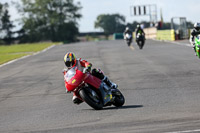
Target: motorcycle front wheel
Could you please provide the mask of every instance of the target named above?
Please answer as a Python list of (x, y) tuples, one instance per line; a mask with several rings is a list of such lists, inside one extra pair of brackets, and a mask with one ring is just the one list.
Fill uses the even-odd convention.
[(118, 107), (122, 106), (125, 102), (125, 99), (122, 93), (117, 89), (111, 94), (115, 97), (113, 105), (117, 107)]
[(140, 49), (142, 49), (142, 41), (138, 41), (139, 50)]
[(83, 88), (85, 89), (81, 89), (79, 92), (80, 95), (83, 100), (90, 106), (96, 110), (99, 110), (103, 108), (103, 103), (100, 97), (97, 92), (98, 91), (95, 91), (89, 88)]
[(130, 46), (131, 44), (131, 42), (127, 42), (127, 45)]

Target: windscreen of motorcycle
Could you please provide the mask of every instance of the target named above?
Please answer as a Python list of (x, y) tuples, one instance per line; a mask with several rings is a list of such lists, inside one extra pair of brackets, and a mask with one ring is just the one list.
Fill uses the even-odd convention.
[(68, 83), (69, 81), (73, 76), (74, 78), (74, 76), (76, 73), (75, 69), (71, 68), (73, 69), (70, 69), (64, 76), (65, 79)]

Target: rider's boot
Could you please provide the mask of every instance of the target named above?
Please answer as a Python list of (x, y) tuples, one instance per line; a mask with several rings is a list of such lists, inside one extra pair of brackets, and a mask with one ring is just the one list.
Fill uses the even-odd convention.
[(109, 77), (104, 76), (104, 77), (103, 81), (110, 87), (114, 89), (117, 89), (118, 85), (112, 82), (107, 78)]

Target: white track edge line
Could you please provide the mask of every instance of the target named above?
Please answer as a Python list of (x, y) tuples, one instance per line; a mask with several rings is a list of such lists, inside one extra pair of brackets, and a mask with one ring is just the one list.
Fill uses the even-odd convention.
[(166, 42), (180, 45), (185, 46), (192, 47), (190, 44), (186, 43), (175, 42), (171, 41), (163, 40), (151, 39), (152, 40), (162, 42)]
[(193, 130), (181, 131), (169, 132), (165, 132), (168, 133), (187, 133), (200, 132), (200, 129), (196, 129), (198, 130)]

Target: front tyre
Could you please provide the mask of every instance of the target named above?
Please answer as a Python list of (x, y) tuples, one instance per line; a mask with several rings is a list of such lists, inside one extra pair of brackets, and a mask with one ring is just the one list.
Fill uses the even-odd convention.
[(97, 92), (89, 88), (83, 88), (85, 89), (81, 89), (79, 92), (80, 95), (83, 100), (90, 106), (96, 110), (99, 110), (103, 108), (103, 104), (101, 99)]
[(113, 104), (113, 105), (117, 107), (121, 107), (125, 102), (125, 99), (122, 93), (117, 89), (112, 93), (115, 98)]
[(143, 49), (144, 43), (144, 41), (141, 41), (141, 49)]
[(142, 49), (143, 45), (142, 47), (143, 43), (142, 41), (138, 41), (139, 49)]

